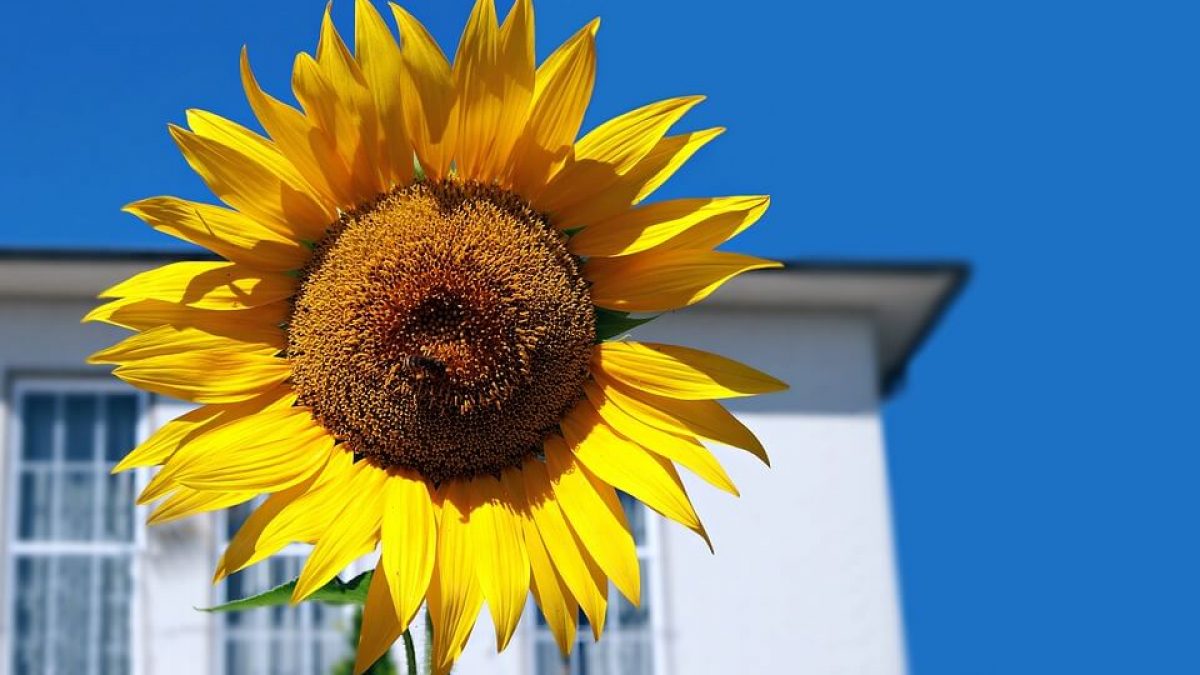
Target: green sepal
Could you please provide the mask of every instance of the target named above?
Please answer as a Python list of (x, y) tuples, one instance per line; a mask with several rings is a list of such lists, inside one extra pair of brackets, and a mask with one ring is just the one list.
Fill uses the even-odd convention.
[(413, 155), (413, 162), (414, 180), (418, 182), (426, 180), (426, 173), (415, 152)]
[[(308, 597), (304, 602), (317, 602), (334, 605), (364, 605), (372, 576), (374, 571), (367, 571), (346, 582), (337, 577)], [(287, 605), (291, 603), (291, 598), (298, 579), (293, 580), (259, 594), (207, 608), (200, 608), (201, 612), (233, 612), (268, 607)]]
[(595, 307), (596, 319), (596, 341), (601, 342), (621, 335), (658, 317), (660, 315), (654, 315), (646, 317), (633, 317), (627, 312), (616, 311)]

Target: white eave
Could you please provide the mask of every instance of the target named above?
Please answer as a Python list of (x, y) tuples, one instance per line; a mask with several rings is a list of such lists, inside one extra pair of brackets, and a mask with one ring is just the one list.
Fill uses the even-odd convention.
[[(907, 363), (965, 283), (970, 267), (960, 262), (917, 263), (892, 261), (852, 262), (795, 261), (781, 271), (749, 273), (730, 282), (705, 302), (706, 306), (808, 312), (850, 312), (868, 314), (878, 322), (881, 390), (889, 393), (902, 379)], [(102, 290), (137, 273), (165, 263), (198, 257), (188, 252), (157, 252), (0, 249), (0, 299), (92, 299)]]

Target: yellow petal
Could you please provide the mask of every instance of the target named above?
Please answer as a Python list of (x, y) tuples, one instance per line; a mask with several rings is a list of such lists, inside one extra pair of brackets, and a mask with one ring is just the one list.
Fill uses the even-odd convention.
[(179, 468), (177, 479), (180, 484), (194, 489), (231, 491), (240, 490), (263, 492), (282, 490), (302, 482), (319, 470), (327, 462), (334, 439), (312, 419), (310, 410), (295, 407), (270, 411), (226, 425), (206, 434), (196, 441), (207, 446), (209, 452), (193, 457)]
[(398, 469), (390, 475), (386, 488), (387, 492), (382, 523), (382, 562), (389, 581), (392, 605), (395, 609), (401, 632), (405, 630), (423, 602), (430, 583), (436, 553), (437, 527), (428, 485), (418, 474)]
[(248, 342), (270, 343), (283, 333), (281, 327), (285, 322), (291, 310), (290, 303), (281, 301), (245, 310), (216, 310), (198, 309), (170, 302), (133, 297), (114, 300), (95, 308), (84, 317), (83, 321), (99, 321), (139, 331), (166, 325), (182, 328), (194, 328), (210, 333)]
[(201, 309), (229, 310), (253, 308), (289, 298), (295, 291), (295, 279), (283, 274), (258, 271), (236, 263), (188, 261), (173, 263), (139, 274), (102, 292), (100, 298), (131, 298), (159, 300)]
[(231, 403), (252, 398), (287, 379), (292, 372), (288, 361), (270, 355), (227, 350), (210, 350), (202, 352), (171, 354), (144, 359), (123, 365), (114, 370), (113, 374), (129, 384), (162, 395), (198, 403)]
[(607, 604), (607, 580), (570, 527), (560, 507), (552, 498), (552, 488), (546, 466), (539, 461), (528, 461), (505, 483), (521, 481), (523, 495), (535, 495), (534, 499), (526, 498), (530, 518), (535, 525), (534, 533), (544, 547), (559, 575), (588, 618), (597, 639), (605, 623)]
[(497, 131), (500, 116), (503, 75), (497, 64), (498, 30), (493, 0), (477, 0), (462, 34), (452, 70), (459, 105), (456, 163), (459, 175), (465, 179), (485, 180), (490, 177), (484, 175), (492, 141)]
[(722, 133), (724, 129), (719, 127), (664, 138), (632, 169), (623, 175), (609, 188), (591, 198), (561, 209), (555, 215), (555, 221), (561, 229), (570, 229), (598, 222), (622, 213), (647, 197), (679, 169), (695, 152)]
[(538, 194), (567, 159), (584, 117), (593, 89), (595, 73), (595, 34), (599, 24), (598, 18), (582, 29), (557, 49), (536, 71), (535, 87), (526, 125), (511, 155), (509, 170), (512, 186), (519, 194)]
[(271, 495), (246, 521), (231, 541), (218, 566), (216, 580), (263, 560), (292, 542), (311, 542), (319, 538), (338, 514), (341, 506), (345, 504), (348, 485), (354, 473), (353, 455), (336, 446), (330, 453), (329, 461), (321, 471), (298, 485)]
[(258, 134), (238, 124), (210, 112), (190, 108), (186, 113), (187, 123), (192, 132), (198, 136), (224, 145), (242, 154), (247, 158), (267, 169), (291, 186), (301, 188), (316, 202), (321, 204), (332, 212), (334, 204), (326, 199), (319, 191), (315, 191), (294, 165), (278, 148), (274, 143)]
[(260, 493), (253, 491), (198, 491), (180, 485), (171, 495), (157, 506), (150, 515), (147, 522), (152, 525), (162, 524), (201, 513), (224, 509), (249, 501)]
[(389, 588), (388, 576), (385, 572), (383, 559), (377, 563), (371, 582), (363, 610), (362, 623), (354, 667), (354, 675), (361, 675), (383, 656), (403, 633), (405, 629), (398, 618), (397, 613), (392, 603), (392, 593)]
[(361, 200), (369, 200), (384, 190), (383, 175), (391, 172), (381, 166), (379, 156), (380, 146), (379, 123), (373, 96), (358, 63), (352, 56), (335, 28), (330, 15), (331, 4), (326, 4), (315, 63), (303, 53), (297, 61), (297, 70), (305, 70), (311, 65), (319, 69), (321, 77), (303, 77), (293, 80), (293, 88), (302, 105), (337, 142), (337, 148), (351, 172), (351, 176)]
[(112, 470), (113, 474), (136, 468), (153, 466), (165, 463), (183, 443), (207, 429), (221, 414), (227, 410), (227, 406), (215, 406), (209, 405), (196, 408), (161, 426), (148, 438), (122, 459)]
[(334, 140), (337, 153), (348, 170), (348, 184), (351, 205), (356, 205), (369, 201), (381, 191), (380, 179), (372, 155), (378, 152), (376, 135), (364, 140), (362, 129), (366, 124), (359, 114), (349, 112), (344, 101), (340, 100), (336, 87), (320, 64), (306, 53), (299, 53), (294, 61), (292, 83), (293, 91), (309, 119), (315, 122), (322, 132)]
[(434, 631), (434, 668), (437, 673), (447, 673), (460, 654), (471, 632), (482, 606), (483, 596), (476, 571), (475, 552), (472, 548), (472, 540), (466, 520), (470, 502), (464, 481), (454, 481), (444, 486), (439, 529), (437, 560), (428, 595), (428, 608)]
[(312, 241), (319, 240), (328, 226), (337, 218), (334, 210), (317, 199), (307, 184), (287, 176), (281, 176), (270, 166), (262, 164), (238, 149), (172, 125), (168, 129), (190, 165), (203, 179), (218, 198), (281, 235)]
[(365, 461), (359, 461), (347, 485), (346, 495), (354, 495), (353, 499), (348, 500), (314, 547), (300, 575), (291, 600), (297, 604), (323, 586), (353, 561), (371, 551), (379, 541), (384, 499), (384, 487), (388, 474)]
[[(267, 410), (278, 410), (291, 407), (296, 398), (284, 387), (276, 387), (259, 396), (233, 404), (203, 406), (176, 421), (187, 419), (190, 426), (175, 427), (173, 422), (165, 426), (162, 441), (171, 452), (160, 470), (156, 473), (137, 499), (137, 504), (145, 504), (163, 497), (180, 486), (177, 479), (181, 469), (194, 459), (210, 452), (214, 446), (219, 448), (232, 437), (236, 441), (247, 436), (237, 434), (238, 430), (247, 432), (246, 421)], [(223, 429), (236, 423), (241, 425)], [(174, 430), (167, 432), (168, 426)]]
[(564, 658), (569, 655), (574, 645), (577, 628), (577, 617), (579, 606), (552, 562), (532, 521), (525, 519), (523, 525), (531, 567), (530, 589)]
[(407, 136), (401, 99), (402, 58), (400, 50), (387, 25), (370, 0), (356, 0), (355, 21), (355, 43), (356, 57), (365, 80), (373, 96), (380, 124), (381, 141), (379, 155), (386, 185), (408, 184), (413, 178), (412, 148)]
[(279, 352), (286, 345), (282, 331), (277, 331), (278, 337), (271, 343), (251, 343), (215, 335), (193, 328), (178, 328), (174, 326), (159, 326), (129, 337), (114, 345), (91, 355), (87, 361), (93, 364), (125, 364), (152, 358), (183, 353), (212, 350), (271, 356)]
[(550, 213), (556, 226), (563, 225), (552, 215), (565, 208), (591, 198), (612, 186), (621, 176), (635, 167), (656, 145), (671, 126), (704, 97), (691, 96), (671, 99), (648, 105), (613, 119), (600, 125), (575, 144), (573, 155), (534, 201), (535, 206), (542, 212)]
[(764, 213), (769, 203), (768, 196), (685, 199), (661, 202), (628, 211), (611, 218), (590, 225), (570, 239), (569, 246), (572, 253), (581, 256), (623, 256), (670, 244), (672, 248), (711, 248), (722, 243), (751, 225)]
[(611, 341), (597, 345), (594, 355), (593, 366), (606, 376), (636, 389), (661, 396), (688, 400), (729, 398), (769, 393), (787, 389), (786, 384), (762, 372), (715, 354), (680, 346), (627, 341), (615, 342)]
[(335, 139), (298, 110), (266, 94), (260, 87), (250, 67), (247, 50), (243, 48), (241, 58), (241, 72), (243, 87), (252, 110), (281, 153), (285, 155), (310, 185), (328, 201), (347, 207), (353, 205), (354, 193), (349, 172), (337, 151)]
[(455, 116), (456, 93), (449, 63), (436, 42), (421, 23), (397, 4), (389, 2), (398, 23), (404, 67), (401, 71), (400, 89), (407, 135), (427, 176), (432, 179), (444, 178), (449, 170), (454, 151), (454, 137), (458, 128)]
[(630, 312), (657, 312), (673, 310), (700, 302), (731, 278), (747, 271), (783, 267), (780, 263), (744, 255), (704, 250), (683, 249), (666, 251), (653, 250), (618, 258), (591, 258), (584, 267), (584, 275), (592, 284), (592, 299), (597, 306)]
[(486, 179), (501, 178), (515, 145), (525, 127), (535, 86), (534, 15), (530, 0), (516, 0), (500, 29), (497, 50), (497, 67), (500, 73), (500, 107), (487, 164), (480, 174)]
[(229, 260), (262, 270), (281, 271), (301, 269), (312, 253), (303, 245), (262, 226), (243, 214), (223, 208), (172, 197), (155, 197), (127, 205), (122, 210), (139, 218), (157, 230), (208, 249)]
[(590, 402), (583, 401), (560, 423), (568, 446), (583, 465), (601, 480), (629, 494), (664, 516), (684, 525), (698, 534), (711, 546), (709, 539), (672, 464), (617, 434), (603, 422)]
[(491, 476), (482, 476), (471, 480), (466, 489), (470, 495), (472, 508), (468, 516), (468, 523), (480, 586), (492, 617), (495, 628), (498, 651), (502, 651), (507, 645), (520, 620), (529, 588), (529, 565), (520, 525), (507, 494), (497, 479)]
[[(551, 435), (544, 443), (546, 462), (553, 495), (574, 531), (586, 547), (591, 556), (627, 599), (636, 605), (640, 596), (640, 572), (635, 546), (624, 511), (613, 488), (589, 473), (578, 461), (560, 437)], [(531, 485), (527, 485), (530, 502), (540, 498)]]
[(676, 435), (689, 436), (693, 435), (748, 451), (769, 466), (770, 462), (765, 449), (753, 433), (716, 401), (706, 400), (688, 401), (654, 395), (618, 382), (599, 373), (593, 373), (593, 378), (603, 391), (606, 398), (642, 422)]
[(731, 479), (713, 455), (692, 437), (672, 434), (642, 422), (611, 402), (595, 383), (588, 382), (585, 386), (586, 396), (604, 423), (620, 436), (664, 458), (678, 463), (715, 487), (736, 496), (739, 494)]

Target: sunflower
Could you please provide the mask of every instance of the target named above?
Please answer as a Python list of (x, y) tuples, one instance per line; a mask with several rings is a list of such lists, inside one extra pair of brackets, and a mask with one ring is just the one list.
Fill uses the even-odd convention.
[(360, 556), (381, 551), (366, 603), (357, 670), (364, 670), (404, 632), (422, 604), (428, 604), (438, 673), (450, 670), (486, 601), (501, 650), (511, 639), (530, 590), (565, 654), (573, 643), (580, 609), (600, 638), (609, 580), (635, 605), (641, 591), (634, 542), (617, 497), (621, 490), (708, 540), (675, 468), (679, 464), (721, 490), (738, 492), (700, 438), (741, 448), (767, 461), (761, 443), (716, 400), (778, 391), (784, 384), (747, 366), (690, 348), (617, 339), (648, 315), (696, 304), (733, 275), (778, 264), (713, 249), (759, 219), (769, 199), (750, 195), (641, 203), (721, 128), (666, 135), (700, 97), (671, 98), (620, 115), (575, 141), (593, 88), (597, 21), (591, 22), (535, 67), (533, 15), (529, 0), (518, 0), (500, 24), (491, 0), (476, 2), (452, 66), (424, 26), (395, 4), (400, 43), (369, 0), (357, 0), (352, 53), (325, 12), (315, 56), (299, 54), (291, 80), (299, 110), (263, 92), (242, 50), (241, 73), (245, 92), (265, 136), (212, 113), (188, 110), (187, 128), (169, 127), (186, 160), (228, 208), (170, 197), (147, 198), (125, 208), (158, 230), (212, 250), (220, 259), (172, 263), (136, 276), (100, 294), (109, 300), (86, 317), (137, 331), (91, 357), (134, 386), (201, 405), (159, 429), (114, 469), (161, 466), (138, 500), (158, 503), (149, 520), (163, 522), (266, 497), (229, 544), (215, 572), (218, 580), (299, 541), (314, 544), (292, 598), (301, 602)]

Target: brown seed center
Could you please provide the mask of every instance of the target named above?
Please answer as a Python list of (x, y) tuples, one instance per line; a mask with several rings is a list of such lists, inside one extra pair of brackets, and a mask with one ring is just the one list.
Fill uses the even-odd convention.
[(317, 420), (351, 450), (383, 468), (410, 467), (434, 482), (498, 473), (538, 452), (543, 440), (581, 395), (595, 335), (593, 306), (577, 260), (566, 249), (565, 238), (525, 202), (506, 191), (476, 183), (422, 182), (396, 190), (343, 217), (319, 244), (303, 275), (288, 328), (288, 353), (300, 402), (311, 407)]

